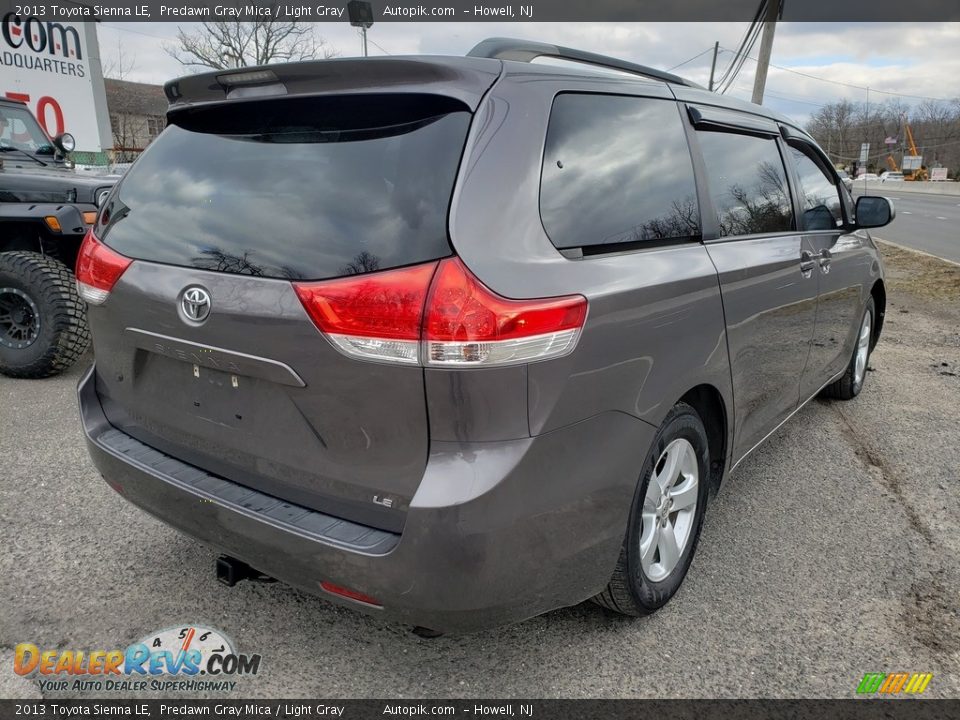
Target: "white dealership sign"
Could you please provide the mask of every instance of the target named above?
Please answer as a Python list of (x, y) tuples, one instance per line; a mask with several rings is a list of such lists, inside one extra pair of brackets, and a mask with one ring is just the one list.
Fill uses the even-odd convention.
[(20, 15), (10, 10), (8, 0), (0, 0), (0, 9), (4, 10), (0, 23), (0, 95), (25, 101), (51, 137), (63, 132), (69, 132), (75, 137), (77, 150), (98, 151), (112, 147), (110, 127), (96, 32), (96, 24), (92, 22), (60, 22), (29, 15)]

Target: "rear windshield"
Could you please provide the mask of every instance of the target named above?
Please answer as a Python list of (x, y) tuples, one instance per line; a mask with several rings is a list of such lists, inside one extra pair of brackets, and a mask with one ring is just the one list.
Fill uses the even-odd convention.
[(320, 279), (374, 271), (436, 259), (451, 253), (447, 235), (447, 211), (471, 115), (453, 100), (434, 96), (398, 95), (289, 99), (221, 106), (180, 116), (160, 135), (126, 175), (104, 215), (108, 222), (99, 230), (105, 243), (120, 253), (136, 259), (217, 271), (287, 279)]

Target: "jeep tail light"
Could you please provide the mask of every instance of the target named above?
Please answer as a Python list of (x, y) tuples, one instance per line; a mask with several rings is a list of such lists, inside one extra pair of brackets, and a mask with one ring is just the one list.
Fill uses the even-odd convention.
[(100, 305), (105, 302), (117, 281), (133, 261), (115, 252), (98, 240), (90, 228), (86, 234), (79, 250), (75, 272), (78, 292), (85, 301), (92, 305)]
[(344, 354), (365, 359), (445, 367), (495, 366), (536, 361), (565, 355), (574, 349), (587, 314), (587, 300), (580, 295), (534, 300), (514, 300), (501, 297), (483, 285), (457, 257), (406, 268), (313, 283), (294, 283), (295, 290), (312, 320)]

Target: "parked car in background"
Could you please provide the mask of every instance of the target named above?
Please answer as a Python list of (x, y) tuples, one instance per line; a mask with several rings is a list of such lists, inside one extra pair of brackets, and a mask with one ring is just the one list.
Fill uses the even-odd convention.
[(864, 173), (857, 176), (857, 180), (868, 181), (875, 181), (879, 179), (878, 175), (874, 173)]
[[(222, 552), (217, 571), (227, 585), (259, 572), (352, 607), (435, 631), (465, 631), (512, 622), (590, 598), (610, 610), (634, 616), (655, 612), (677, 592), (694, 556), (710, 492), (761, 442), (817, 394), (849, 401), (863, 388), (870, 353), (881, 333), (886, 301), (882, 260), (866, 229), (888, 224), (894, 211), (885, 198), (865, 196), (854, 202), (825, 154), (798, 124), (761, 106), (715, 94), (667, 72), (529, 40), (482, 41), (466, 58), (429, 56), (338, 59), (196, 74), (167, 83), (169, 124), (113, 191), (79, 253), (78, 285), (88, 307), (97, 361), (79, 384), (81, 416), (90, 454), (106, 481), (129, 501)], [(524, 62), (540, 55), (593, 63), (601, 70)]]
[(904, 176), (902, 172), (886, 171), (881, 174), (879, 178), (881, 182), (900, 182), (904, 180)]

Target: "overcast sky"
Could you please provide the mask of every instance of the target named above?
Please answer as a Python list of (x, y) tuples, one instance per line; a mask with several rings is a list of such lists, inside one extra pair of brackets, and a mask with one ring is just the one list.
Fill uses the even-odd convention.
[[(781, 23), (777, 28), (771, 63), (796, 72), (770, 67), (765, 104), (798, 119), (806, 118), (823, 104), (843, 97), (865, 101), (869, 86), (871, 103), (899, 94), (906, 102), (919, 102), (922, 97), (945, 99), (960, 98), (960, 23)], [(749, 23), (409, 23), (377, 23), (368, 33), (370, 55), (421, 53), (463, 55), (483, 37), (502, 36), (535, 39), (616, 56), (666, 70), (706, 50), (704, 54), (673, 71), (706, 85), (709, 75), (712, 45), (718, 39), (721, 48), (736, 49)], [(120, 42), (127, 60), (134, 64), (126, 79), (157, 84), (190, 71), (166, 54), (164, 45), (174, 45), (178, 26), (190, 32), (197, 25), (168, 23), (105, 23), (98, 24), (101, 53), (106, 63), (115, 60)], [(316, 33), (344, 57), (361, 54), (360, 34), (346, 23), (313, 23)], [(729, 93), (749, 100), (756, 63), (748, 59)], [(733, 52), (720, 52), (718, 74), (730, 63)], [(823, 79), (806, 78), (797, 72)]]

